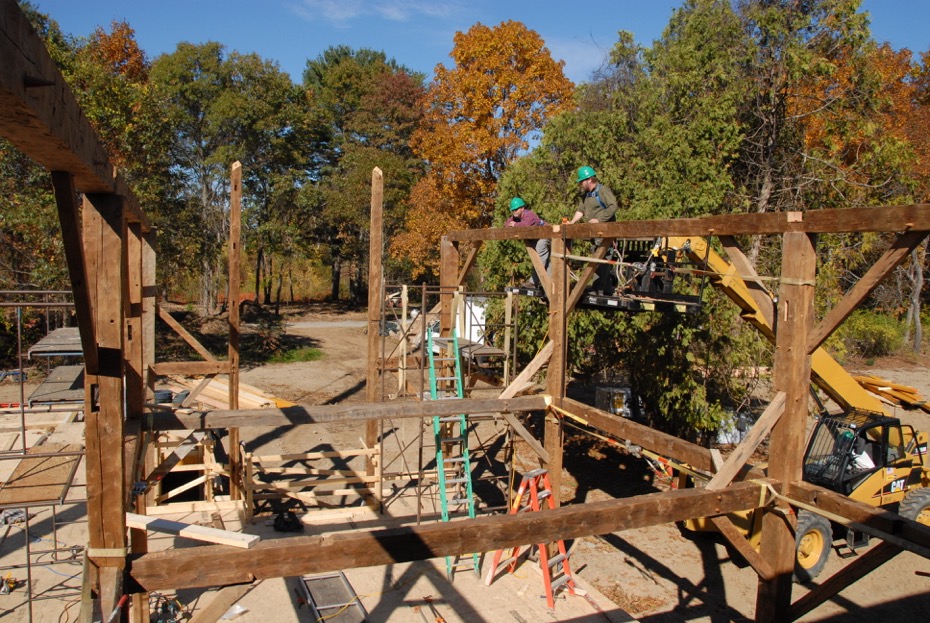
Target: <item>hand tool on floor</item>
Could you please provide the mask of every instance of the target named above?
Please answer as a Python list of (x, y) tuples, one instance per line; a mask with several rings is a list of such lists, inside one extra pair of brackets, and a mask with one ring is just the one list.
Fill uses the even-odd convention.
[(414, 606), (412, 607), (415, 612), (419, 613), (425, 623), (429, 623), (427, 616), (425, 614), (420, 606)]
[(440, 614), (432, 602), (432, 596), (425, 596), (424, 600), (430, 609), (435, 618), (435, 623), (447, 623), (446, 621)]

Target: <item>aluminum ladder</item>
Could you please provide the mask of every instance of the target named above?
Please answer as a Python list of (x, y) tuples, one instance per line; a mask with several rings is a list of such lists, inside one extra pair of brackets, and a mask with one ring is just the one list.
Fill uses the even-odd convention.
[[(435, 457), (437, 469), (442, 522), (449, 522), (453, 515), (465, 511), (470, 519), (476, 517), (468, 442), (468, 420), (464, 412), (457, 415), (442, 417), (433, 417), (433, 430), (435, 441)], [(428, 333), (427, 347), (429, 363), (430, 396), (432, 400), (460, 399), (464, 397), (460, 354), (457, 336), (454, 329), (450, 338), (434, 338), (432, 333)], [(455, 569), (471, 567), (480, 578), (480, 558), (477, 552), (471, 554), (471, 561), (459, 560), (468, 556), (445, 556), (447, 576), (451, 582)], [(442, 349), (440, 355), (435, 352), (437, 347)]]

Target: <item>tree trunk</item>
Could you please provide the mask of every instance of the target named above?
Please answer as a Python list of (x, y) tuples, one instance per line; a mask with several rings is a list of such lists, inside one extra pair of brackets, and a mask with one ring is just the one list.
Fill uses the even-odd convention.
[(341, 259), (337, 257), (333, 260), (331, 287), (331, 299), (335, 301), (340, 299), (339, 298), (341, 275)]
[(910, 308), (908, 314), (912, 317), (914, 324), (914, 338), (912, 344), (913, 351), (919, 354), (921, 350), (922, 336), (921, 309), (921, 295), (924, 283), (923, 265), (926, 258), (927, 243), (926, 239), (923, 243), (912, 251), (912, 286), (910, 298)]
[(255, 269), (255, 302), (259, 301), (260, 288), (262, 280), (262, 268), (264, 257), (263, 246), (259, 245), (256, 256)]

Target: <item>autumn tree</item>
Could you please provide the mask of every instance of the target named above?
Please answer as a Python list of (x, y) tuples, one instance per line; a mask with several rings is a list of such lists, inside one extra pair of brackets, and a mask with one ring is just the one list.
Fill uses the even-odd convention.
[(453, 67), (438, 64), (424, 100), (425, 118), (413, 137), (414, 152), (429, 164), (428, 173), (413, 188), (404, 232), (393, 241), (391, 254), (409, 259), (415, 274), (435, 269), (439, 233), (453, 229), (485, 227), (493, 221), (498, 179), (512, 161), (529, 147), (550, 118), (570, 107), (573, 85), (562, 73), (562, 63), (554, 61), (540, 36), (519, 22), (508, 21), (491, 28), (478, 23), (465, 33), (456, 33), (452, 53)]

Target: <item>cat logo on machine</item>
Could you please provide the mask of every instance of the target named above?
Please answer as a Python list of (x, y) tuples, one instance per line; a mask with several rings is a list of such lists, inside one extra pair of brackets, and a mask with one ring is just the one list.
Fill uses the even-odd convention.
[(906, 478), (901, 478), (891, 482), (889, 486), (890, 493), (895, 493), (902, 492), (906, 490)]

